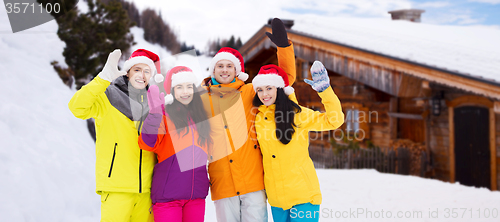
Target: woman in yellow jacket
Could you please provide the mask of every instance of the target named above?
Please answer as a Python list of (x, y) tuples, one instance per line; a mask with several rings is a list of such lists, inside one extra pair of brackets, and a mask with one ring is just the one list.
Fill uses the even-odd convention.
[(256, 93), (253, 104), (259, 108), (255, 121), (255, 128), (263, 157), (265, 190), (272, 210), (272, 215), (275, 222), (284, 221), (319, 221), (319, 206), (322, 200), (319, 183), (313, 163), (309, 156), (308, 150), (309, 144), (309, 131), (321, 131), (334, 130), (342, 125), (344, 117), (339, 100), (330, 86), (328, 74), (321, 62), (316, 61), (311, 68), (313, 81), (306, 79), (305, 82), (311, 85), (318, 93), (326, 110), (325, 114), (298, 105), (293, 90), (290, 86), (285, 71), (276, 65), (264, 65), (252, 82)]

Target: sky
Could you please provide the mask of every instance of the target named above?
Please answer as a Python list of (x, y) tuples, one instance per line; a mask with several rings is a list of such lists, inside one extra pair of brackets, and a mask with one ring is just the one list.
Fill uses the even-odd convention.
[(204, 50), (209, 39), (228, 38), (232, 35), (239, 36), (244, 43), (265, 24), (269, 18), (278, 17), (284, 19), (293, 19), (308, 14), (315, 14), (333, 17), (390, 18), (388, 11), (402, 9), (422, 9), (426, 11), (422, 16), (422, 23), (445, 25), (473, 26), (487, 26), (493, 28), (500, 28), (500, 0), (440, 0), (436, 1), (414, 0), (307, 0), (270, 0), (234, 1), (214, 0), (208, 1), (202, 0), (166, 1), (142, 0), (133, 0), (139, 9), (151, 8), (160, 11), (165, 21), (171, 25), (180, 37), (181, 41), (185, 41), (189, 45), (195, 45), (197, 49)]
[[(232, 35), (239, 36), (244, 43), (265, 24), (269, 18), (278, 17), (284, 19), (297, 19), (304, 15), (313, 14), (334, 17), (379, 18), (391, 19), (387, 11), (402, 9), (421, 9), (425, 10), (422, 16), (422, 23), (442, 25), (475, 26), (483, 26), (500, 29), (500, 0), (439, 0), (435, 1), (423, 0), (271, 0), (244, 0), (238, 1), (216, 0), (185, 0), (181, 1), (175, 0), (158, 1), (154, 0), (127, 0), (135, 3), (140, 10), (150, 8), (160, 11), (165, 21), (171, 25), (181, 40), (189, 45), (194, 45), (198, 50), (205, 51), (208, 40), (214, 40), (218, 38), (227, 39)], [(3, 17), (2, 22), (6, 22), (6, 15), (5, 8), (0, 7), (0, 17)], [(10, 32), (10, 30), (0, 30), (0, 33)], [(33, 32), (26, 29), (25, 33)]]

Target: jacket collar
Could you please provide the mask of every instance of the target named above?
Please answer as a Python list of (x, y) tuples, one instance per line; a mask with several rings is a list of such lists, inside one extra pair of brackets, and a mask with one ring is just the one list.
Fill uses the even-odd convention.
[(136, 121), (143, 120), (145, 116), (149, 111), (147, 99), (147, 88), (139, 90), (129, 85), (128, 77), (124, 76), (120, 76), (120, 77), (114, 80), (111, 84), (106, 90), (105, 93), (110, 103), (114, 107), (131, 120)]
[(258, 111), (263, 113), (270, 112), (274, 113), (275, 111), (276, 106), (277, 105), (273, 104), (269, 106), (261, 105), (259, 106)]
[(210, 91), (216, 92), (227, 91), (233, 91), (228, 89), (229, 88), (235, 90), (233, 89), (239, 90), (245, 83), (241, 80), (236, 77), (236, 81), (233, 82), (228, 84), (221, 84), (213, 85), (212, 82), (211, 77), (207, 77), (209, 78), (205, 78), (203, 82), (204, 83), (203, 85), (208, 87)]

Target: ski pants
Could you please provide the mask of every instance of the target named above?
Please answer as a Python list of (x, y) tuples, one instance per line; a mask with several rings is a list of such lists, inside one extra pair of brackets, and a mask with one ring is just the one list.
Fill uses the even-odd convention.
[(154, 222), (153, 214), (149, 210), (152, 204), (149, 191), (148, 193), (135, 193), (113, 192), (109, 192), (101, 191), (101, 222)]
[(164, 203), (157, 203), (153, 205), (154, 219), (155, 222), (204, 222), (205, 206), (205, 199), (195, 199), (193, 200), (177, 200)]
[(318, 222), (320, 217), (320, 205), (314, 205), (310, 203), (306, 203), (302, 204), (294, 205), (291, 209), (285, 210), (278, 207), (271, 207), (272, 215), (274, 222)]
[(243, 195), (235, 196), (214, 201), (216, 212), (217, 221), (220, 222), (268, 222), (267, 205), (267, 197), (264, 189), (256, 192), (248, 193)]

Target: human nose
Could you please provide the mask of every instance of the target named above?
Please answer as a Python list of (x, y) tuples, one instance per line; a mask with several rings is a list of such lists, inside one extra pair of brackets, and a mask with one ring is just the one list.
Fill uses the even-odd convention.
[(183, 88), (182, 90), (182, 94), (185, 95), (189, 94), (189, 90), (187, 88)]

